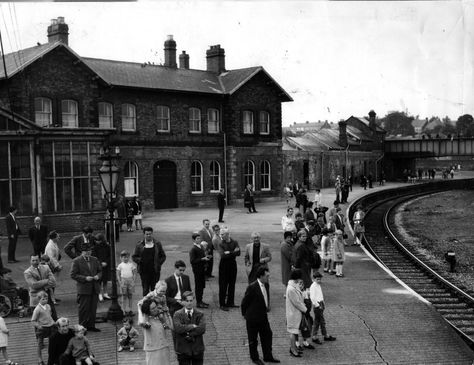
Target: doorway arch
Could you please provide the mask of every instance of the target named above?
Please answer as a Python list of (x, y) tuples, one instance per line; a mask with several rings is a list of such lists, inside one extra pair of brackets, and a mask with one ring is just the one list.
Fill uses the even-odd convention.
[(154, 191), (154, 205), (156, 209), (177, 208), (177, 183), (176, 185), (177, 168), (174, 162), (167, 160), (162, 160), (155, 163), (153, 169), (154, 185), (153, 183)]

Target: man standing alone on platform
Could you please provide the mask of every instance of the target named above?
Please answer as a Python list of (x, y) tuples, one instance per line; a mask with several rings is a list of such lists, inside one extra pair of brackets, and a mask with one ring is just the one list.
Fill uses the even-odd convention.
[(81, 255), (73, 260), (70, 274), (71, 278), (76, 281), (78, 301), (78, 308), (79, 324), (85, 327), (88, 331), (95, 332), (101, 332), (95, 325), (96, 313), (100, 290), (100, 281), (102, 273), (102, 265), (96, 257), (91, 256), (92, 248), (91, 243), (83, 243), (81, 249)]
[(8, 263), (15, 263), (19, 261), (15, 257), (16, 248), (18, 237), (21, 233), (21, 231), (17, 221), (16, 216), (17, 210), (15, 206), (11, 206), (9, 209), (9, 213), (5, 219), (9, 243), (8, 248)]
[(221, 310), (228, 311), (228, 308), (237, 307), (234, 302), (235, 294), (235, 287), (237, 272), (236, 256), (240, 256), (241, 252), (237, 241), (230, 238), (229, 228), (225, 227), (220, 230), (222, 238), (218, 248), (220, 256), (219, 271), (219, 302)]
[(166, 255), (163, 249), (160, 241), (154, 239), (153, 234), (153, 228), (148, 226), (143, 228), (144, 235), (144, 239), (137, 244), (132, 258), (138, 267), (137, 270), (140, 275), (142, 284), (143, 296), (146, 296), (149, 292), (154, 290), (156, 283), (160, 280), (161, 267), (166, 259)]
[(210, 304), (203, 302), (203, 293), (205, 286), (205, 266), (209, 259), (206, 255), (200, 243), (201, 239), (199, 233), (192, 233), (193, 246), (189, 253), (190, 261), (192, 268), (195, 280), (195, 286), (197, 305), (198, 308), (208, 308)]
[(48, 240), (48, 230), (47, 226), (41, 224), (41, 218), (37, 216), (34, 220), (34, 224), (29, 230), (28, 234), (33, 247), (33, 253), (36, 255), (41, 256), (42, 252), (43, 254)]
[(241, 304), (241, 311), (246, 320), (246, 324), (249, 346), (250, 356), (253, 363), (259, 365), (264, 365), (258, 354), (258, 337), (259, 335), (263, 354), (263, 362), (280, 363), (280, 360), (274, 358), (272, 354), (272, 331), (268, 319), (267, 313), (269, 309), (269, 295), (266, 286), (269, 280), (269, 272), (268, 268), (263, 266), (258, 269), (256, 274), (257, 280), (250, 284), (247, 288)]
[(219, 194), (217, 196), (217, 206), (219, 209), (219, 223), (224, 223), (224, 218), (225, 200), (225, 196), (224, 189), (220, 189), (219, 192)]
[(213, 256), (214, 248), (212, 240), (213, 233), (210, 227), (210, 223), (209, 219), (203, 219), (203, 228), (198, 232), (201, 238), (201, 242), (207, 242), (206, 254), (208, 255), (209, 259), (206, 266), (205, 275), (208, 278), (213, 278), (212, 272), (213, 268)]

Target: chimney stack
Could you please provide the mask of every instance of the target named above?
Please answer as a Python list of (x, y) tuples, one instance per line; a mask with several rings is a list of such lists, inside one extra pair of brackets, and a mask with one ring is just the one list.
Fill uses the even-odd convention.
[(213, 45), (215, 46), (210, 46), (210, 49), (206, 51), (207, 67), (207, 71), (213, 72), (219, 74), (225, 71), (225, 50), (218, 45)]
[(50, 24), (47, 29), (48, 39), (48, 43), (54, 43), (58, 41), (68, 45), (68, 25), (64, 21), (64, 17), (59, 17), (56, 19), (52, 19)]
[(164, 43), (164, 47), (165, 59), (164, 66), (173, 68), (177, 68), (176, 59), (176, 43), (173, 39), (173, 35), (169, 35), (168, 34), (167, 39)]
[(372, 110), (368, 112), (369, 118), (369, 127), (375, 134), (376, 128), (376, 113)]
[(343, 120), (338, 123), (339, 127), (339, 144), (341, 147), (346, 148), (348, 144), (347, 135), (347, 125), (346, 121)]
[(189, 56), (190, 55), (186, 54), (186, 51), (182, 51), (182, 54), (179, 55), (179, 68), (182, 69), (189, 69)]

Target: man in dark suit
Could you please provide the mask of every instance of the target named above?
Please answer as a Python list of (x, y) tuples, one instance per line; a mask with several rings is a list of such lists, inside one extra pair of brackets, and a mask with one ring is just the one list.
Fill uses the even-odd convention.
[(189, 253), (190, 261), (192, 268), (195, 280), (195, 287), (197, 303), (197, 308), (206, 308), (210, 306), (202, 300), (203, 296), (203, 292), (205, 287), (205, 264), (209, 259), (203, 249), (200, 243), (201, 239), (199, 233), (193, 233), (192, 236), (193, 242), (193, 246)]
[(223, 217), (226, 201), (224, 190), (224, 189), (221, 188), (217, 197), (218, 207), (219, 211), (219, 215), (218, 222), (220, 223), (224, 223)]
[(263, 354), (263, 362), (280, 363), (280, 360), (274, 358), (272, 354), (272, 331), (268, 319), (267, 313), (269, 309), (269, 295), (266, 289), (269, 279), (269, 271), (268, 267), (260, 266), (257, 271), (257, 280), (250, 284), (247, 288), (242, 301), (241, 306), (242, 315), (245, 317), (249, 346), (250, 356), (253, 363), (259, 365), (264, 365), (258, 354), (258, 336), (260, 336), (261, 345)]
[(84, 243), (89, 243), (93, 248), (95, 239), (92, 233), (93, 229), (89, 226), (83, 227), (83, 234), (75, 236), (68, 242), (64, 248), (64, 252), (72, 259), (81, 256), (81, 248)]
[(194, 308), (194, 293), (190, 291), (183, 292), (184, 303), (184, 307), (176, 312), (173, 317), (174, 330), (176, 338), (175, 344), (175, 348), (177, 355), (179, 365), (202, 365), (203, 363), (205, 346), (204, 348), (203, 335), (206, 330), (206, 326), (204, 314)]
[(71, 278), (76, 281), (78, 300), (79, 324), (83, 326), (89, 331), (96, 332), (101, 332), (95, 326), (96, 313), (98, 300), (98, 296), (100, 292), (100, 286), (99, 282), (102, 274), (101, 264), (97, 258), (91, 256), (92, 246), (90, 243), (83, 243), (81, 247), (81, 255), (73, 260), (70, 274)]
[(42, 252), (43, 254), (48, 240), (48, 230), (47, 226), (41, 224), (41, 218), (37, 216), (34, 220), (34, 224), (29, 230), (28, 234), (33, 247), (33, 251), (35, 255), (41, 256)]
[(15, 254), (18, 237), (21, 233), (21, 231), (18, 223), (16, 217), (17, 210), (15, 206), (11, 206), (9, 209), (9, 213), (5, 219), (9, 243), (8, 248), (8, 263), (15, 263), (19, 261), (15, 259)]
[(210, 223), (209, 219), (203, 219), (203, 228), (198, 232), (201, 238), (201, 242), (206, 242), (207, 244), (206, 254), (208, 255), (209, 259), (206, 266), (205, 271), (205, 275), (209, 278), (213, 278), (212, 272), (213, 268), (213, 257), (214, 247), (212, 241), (213, 233), (210, 227)]
[(168, 277), (165, 281), (167, 285), (166, 294), (167, 304), (169, 308), (170, 314), (172, 317), (175, 312), (183, 308), (184, 304), (184, 292), (192, 290), (191, 287), (189, 276), (184, 274), (186, 268), (186, 264), (181, 260), (179, 260), (174, 263), (175, 270), (174, 274)]

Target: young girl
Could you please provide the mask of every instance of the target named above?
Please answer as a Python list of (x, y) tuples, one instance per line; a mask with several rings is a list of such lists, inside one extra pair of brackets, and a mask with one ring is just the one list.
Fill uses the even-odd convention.
[(344, 249), (345, 243), (343, 236), (343, 232), (340, 230), (336, 230), (335, 235), (333, 239), (333, 244), (332, 251), (333, 249), (332, 260), (335, 265), (336, 269), (336, 277), (342, 277), (344, 276), (342, 271), (343, 265), (345, 258), (345, 253)]
[(75, 325), (74, 328), (75, 336), (69, 340), (69, 342), (65, 354), (73, 356), (76, 365), (81, 365), (83, 360), (88, 365), (93, 365), (94, 356), (92, 354), (89, 343), (88, 339), (84, 335), (86, 330), (83, 326), (79, 325)]
[(9, 331), (6, 326), (4, 319), (0, 315), (0, 349), (3, 354), (3, 356), (5, 360), (6, 365), (18, 365), (18, 363), (13, 362), (9, 360), (7, 351), (8, 343)]
[(99, 299), (100, 303), (105, 299), (111, 299), (107, 291), (107, 283), (110, 278), (110, 246), (105, 237), (104, 233), (100, 233), (96, 235), (96, 240), (92, 250), (92, 256), (94, 256), (98, 259), (101, 264), (102, 268), (102, 275), (99, 281), (100, 288)]
[(329, 235), (329, 231), (326, 227), (322, 229), (321, 245), (321, 249), (323, 261), (323, 268), (324, 272), (328, 272), (331, 268), (331, 241)]
[(128, 348), (131, 353), (135, 350), (134, 346), (139, 335), (139, 333), (133, 326), (133, 318), (128, 317), (123, 320), (123, 327), (119, 330), (117, 334), (119, 342), (119, 346), (118, 350), (120, 353), (123, 349)]
[(42, 350), (44, 346), (44, 339), (50, 337), (53, 333), (55, 322), (52, 317), (50, 304), (49, 306), (48, 301), (48, 294), (44, 291), (40, 291), (37, 295), (39, 302), (35, 308), (31, 320), (34, 324), (36, 337), (38, 342), (37, 355), (38, 353), (38, 361), (39, 365), (43, 365), (45, 364), (42, 357)]

